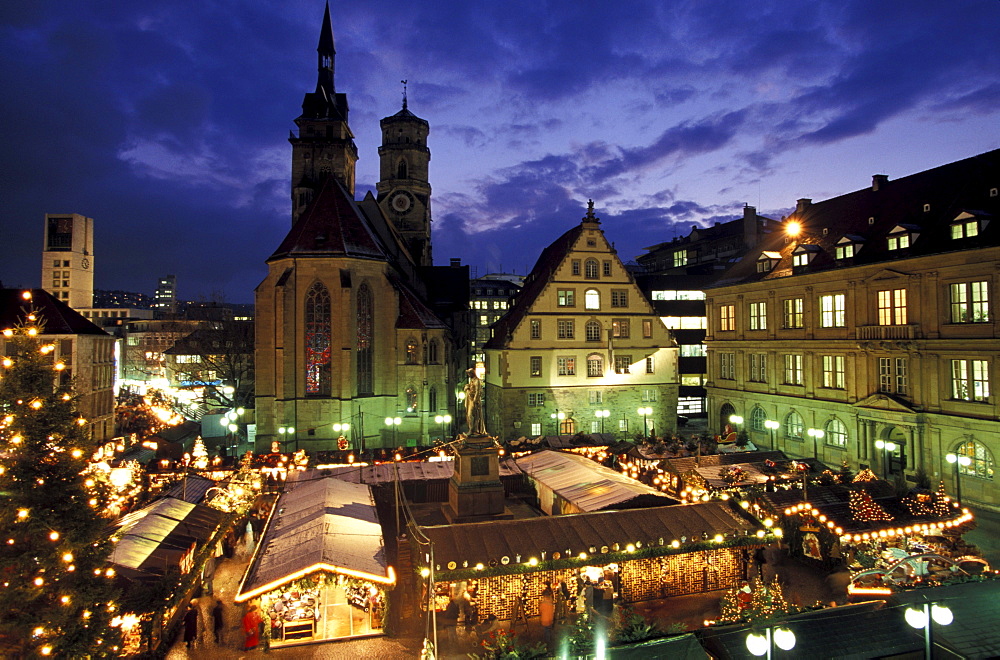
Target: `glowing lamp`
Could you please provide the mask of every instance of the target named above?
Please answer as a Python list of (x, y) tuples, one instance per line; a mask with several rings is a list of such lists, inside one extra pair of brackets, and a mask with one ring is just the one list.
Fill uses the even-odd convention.
[(754, 633), (749, 633), (746, 639), (746, 645), (748, 650), (755, 656), (762, 656), (767, 653), (769, 644), (766, 636)]
[(790, 630), (786, 628), (776, 628), (773, 632), (773, 638), (776, 645), (782, 650), (789, 651), (794, 648), (796, 640), (794, 633)]
[(921, 608), (912, 607), (908, 607), (904, 614), (906, 622), (912, 627), (916, 629), (922, 629), (928, 624), (927, 615), (925, 611)]

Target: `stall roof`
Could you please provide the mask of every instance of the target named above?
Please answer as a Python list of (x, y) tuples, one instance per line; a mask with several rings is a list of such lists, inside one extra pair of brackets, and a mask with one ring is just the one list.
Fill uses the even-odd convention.
[(127, 514), (116, 522), (116, 534), (120, 537), (109, 560), (113, 564), (135, 571), (139, 577), (164, 575), (167, 569), (178, 564), (180, 556), (195, 544), (207, 542), (225, 517), (224, 513), (210, 507), (187, 502), (171, 497), (164, 497), (145, 507)]
[(787, 455), (780, 451), (758, 451), (756, 452), (740, 452), (704, 455), (698, 457), (690, 456), (671, 458), (666, 459), (666, 470), (680, 475), (699, 467), (717, 467), (733, 465), (743, 463), (762, 463), (766, 460), (779, 461), (788, 461)]
[[(396, 473), (391, 462), (374, 465), (337, 467), (308, 470), (302, 473), (308, 479), (328, 475), (347, 482), (357, 484), (381, 485), (393, 483)], [(454, 472), (454, 460), (444, 460), (442, 461), (404, 461), (397, 463), (400, 482), (439, 480), (450, 479)], [(501, 477), (519, 473), (501, 462), (499, 473)]]
[(311, 480), (299, 480), (278, 499), (255, 556), (241, 586), (237, 600), (242, 601), (318, 570), (326, 570), (393, 583), (392, 572), (387, 567), (381, 529), (369, 486), (353, 484), (331, 477), (322, 477)]
[(668, 544), (683, 537), (690, 541), (720, 534), (744, 533), (764, 529), (730, 501), (726, 501), (535, 518), (423, 527), (424, 532), (434, 544), (435, 557), (443, 567), (454, 561), (459, 568), (467, 561), (469, 568), (480, 562), (487, 564), (492, 560), (501, 561), (504, 556), (513, 564), (520, 555), (522, 563), (531, 557), (542, 559), (542, 551), (550, 558), (555, 551), (572, 557), (591, 548), (612, 547), (617, 542), (622, 550), (630, 543), (642, 542), (643, 546)]
[(677, 502), (659, 491), (609, 468), (605, 467), (586, 457), (577, 454), (548, 450), (515, 459), (516, 464), (534, 480), (556, 493), (582, 511), (599, 511), (619, 506), (642, 497), (653, 500), (650, 505), (665, 505)]
[(208, 478), (192, 474), (184, 477), (179, 481), (171, 486), (165, 493), (165, 496), (174, 498), (188, 502), (197, 503), (202, 502), (205, 498), (207, 491), (211, 488), (217, 485), (216, 482)]

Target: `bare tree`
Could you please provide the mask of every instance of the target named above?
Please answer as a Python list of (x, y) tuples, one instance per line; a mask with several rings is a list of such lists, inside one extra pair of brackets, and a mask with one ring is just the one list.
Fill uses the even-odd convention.
[(165, 352), (174, 374), (174, 380), (204, 388), (204, 405), (208, 408), (219, 407), (232, 408), (251, 407), (254, 396), (254, 323), (250, 321), (213, 321), (189, 334)]

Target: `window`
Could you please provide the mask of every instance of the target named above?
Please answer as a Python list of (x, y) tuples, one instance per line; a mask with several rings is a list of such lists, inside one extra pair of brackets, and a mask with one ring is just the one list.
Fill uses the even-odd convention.
[(428, 408), (429, 412), (437, 412), (438, 406), (437, 391), (435, 387), (431, 387), (428, 391)]
[(855, 255), (855, 244), (851, 243), (848, 243), (843, 245), (837, 245), (835, 248), (835, 258), (838, 260), (853, 258)]
[(417, 390), (411, 386), (406, 388), (405, 393), (405, 405), (407, 413), (413, 413), (417, 412), (418, 404), (418, 397)]
[(845, 300), (845, 294), (835, 294), (831, 295), (825, 295), (820, 297), (820, 325), (825, 328), (836, 327), (845, 327), (846, 323)]
[(373, 321), (373, 300), (370, 288), (364, 283), (358, 288), (356, 321), (357, 325), (356, 351), (357, 375), (356, 387), (359, 395), (369, 395), (373, 393), (373, 359), (374, 347), (373, 336), (374, 332)]
[(624, 432), (628, 432), (628, 422), (627, 418), (618, 419), (619, 431)]
[(603, 390), (589, 390), (589, 403), (593, 405), (603, 403)]
[(984, 402), (988, 400), (990, 395), (988, 360), (951, 360), (952, 370), (952, 399)]
[(686, 266), (688, 259), (686, 250), (679, 250), (673, 252), (672, 257), (674, 267)]
[(587, 373), (588, 377), (602, 377), (604, 374), (603, 357), (599, 355), (590, 355), (587, 359)]
[(766, 302), (752, 302), (749, 306), (749, 330), (766, 330)]
[(703, 291), (691, 291), (685, 290), (681, 291), (665, 290), (655, 290), (651, 292), (651, 300), (703, 300), (707, 297)]
[(978, 236), (979, 232), (979, 222), (975, 219), (970, 220), (965, 220), (954, 223), (951, 226), (951, 238), (957, 240), (957, 239), (968, 238)]
[(720, 308), (720, 331), (731, 331), (735, 330), (735, 305), (722, 305)]
[(584, 270), (584, 275), (586, 279), (598, 279), (599, 275), (598, 270), (599, 265), (597, 260), (593, 259), (589, 259), (585, 261)]
[(767, 416), (763, 408), (757, 406), (751, 412), (749, 421), (751, 430), (759, 432), (763, 432), (767, 430), (765, 424)]
[(807, 252), (798, 252), (793, 254), (793, 267), (807, 266), (809, 262), (811, 254)]
[(951, 323), (981, 323), (990, 321), (988, 290), (988, 281), (972, 281), (970, 282), (953, 283), (949, 286), (950, 296)]
[(766, 374), (767, 370), (767, 355), (760, 353), (751, 353), (749, 357), (750, 367), (750, 371), (748, 378), (750, 381), (763, 383), (767, 382)]
[(585, 337), (586, 341), (601, 341), (601, 326), (599, 322), (592, 320), (586, 323), (585, 330)]
[(572, 260), (571, 265), (572, 275), (577, 276), (581, 275), (581, 260)]
[(557, 372), (559, 376), (575, 376), (575, 357), (566, 356), (568, 357), (557, 357)]
[(615, 372), (619, 374), (626, 374), (630, 373), (630, 366), (632, 362), (632, 359), (630, 355), (616, 355), (614, 359), (615, 363)]
[(529, 323), (530, 331), (530, 339), (541, 339), (541, 323), (540, 319), (531, 319)]
[(439, 346), (437, 340), (431, 340), (428, 345), (428, 363), (433, 364), (439, 364)]
[(531, 423), (530, 427), (532, 436), (541, 436), (541, 423)]
[(411, 338), (407, 340), (405, 349), (406, 353), (405, 360), (406, 364), (411, 365), (418, 364), (417, 355), (417, 344), (415, 339)]
[(642, 389), (642, 402), (646, 403), (657, 402), (657, 390), (653, 389)]
[(558, 306), (563, 307), (571, 307), (575, 306), (575, 289), (558, 289), (557, 294)]
[(796, 385), (803, 385), (803, 356), (799, 354), (786, 354), (784, 357), (784, 380), (785, 384)]
[(804, 328), (804, 318), (803, 311), (804, 305), (803, 298), (783, 299), (783, 310), (784, 328), (789, 329)]
[(545, 400), (545, 393), (541, 392), (537, 393), (529, 392), (528, 395), (528, 405), (532, 407), (537, 407), (544, 406)]
[(918, 228), (912, 225), (896, 225), (889, 233), (887, 237), (887, 248), (891, 251), (909, 248), (918, 235), (914, 230)]
[(624, 338), (626, 339), (630, 337), (630, 328), (628, 319), (616, 319), (612, 321), (612, 335), (616, 338)]
[(602, 265), (603, 269), (603, 275), (606, 277), (610, 277), (612, 274), (611, 260), (605, 260)]
[(880, 290), (877, 295), (878, 299), (878, 324), (883, 326), (890, 325), (903, 325), (907, 324), (907, 308), (906, 289)]
[(705, 316), (689, 317), (668, 316), (666, 317), (660, 317), (663, 324), (670, 329), (707, 329), (707, 320)]
[(836, 356), (824, 355), (822, 358), (822, 375), (824, 388), (841, 389), (845, 389), (845, 360), (844, 356)]
[(331, 386), (331, 304), (329, 292), (325, 286), (316, 281), (307, 291), (305, 302), (305, 389), (307, 395), (329, 395)]
[(879, 358), (879, 391), (886, 393), (894, 393), (902, 395), (907, 395), (907, 358), (886, 358)]
[(529, 359), (530, 377), (540, 377), (542, 374), (542, 356), (531, 356)]
[(955, 449), (955, 453), (960, 456), (965, 456), (972, 460), (968, 466), (958, 464), (959, 474), (992, 480), (994, 475), (994, 460), (990, 451), (981, 443), (973, 439), (969, 439), (961, 444)]
[(652, 338), (652, 319), (642, 319), (642, 334), (643, 338)]
[(559, 319), (557, 322), (557, 337), (560, 339), (574, 339), (574, 321), (571, 319)]
[(645, 358), (646, 372), (647, 374), (651, 374), (655, 373), (655, 369), (654, 356), (650, 355)]
[(592, 310), (596, 310), (600, 309), (600, 295), (598, 291), (594, 289), (588, 289), (585, 293), (585, 309)]
[(731, 380), (735, 379), (735, 353), (720, 353), (720, 379)]
[(621, 308), (628, 307), (628, 291), (621, 289), (611, 290), (611, 306), (614, 307)]
[(843, 422), (835, 418), (826, 423), (824, 436), (827, 444), (835, 447), (846, 448), (848, 438), (847, 429)]
[(803, 440), (803, 433), (804, 425), (802, 416), (793, 410), (786, 417), (784, 423), (785, 434), (788, 439), (799, 441)]

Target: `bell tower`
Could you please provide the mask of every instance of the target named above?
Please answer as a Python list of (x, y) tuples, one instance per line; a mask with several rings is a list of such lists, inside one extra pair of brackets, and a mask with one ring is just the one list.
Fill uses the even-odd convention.
[(398, 113), (380, 120), (382, 143), (378, 151), (380, 159), (380, 178), (376, 185), (378, 203), (400, 233), (416, 263), (422, 266), (432, 266), (430, 187), (428, 174), (430, 153), (427, 143), (429, 123), (408, 111), (405, 87), (402, 108)]
[(288, 138), (293, 147), (291, 175), (292, 218), (293, 225), (318, 190), (325, 178), (332, 176), (339, 179), (353, 199), (355, 189), (355, 166), (358, 156), (353, 134), (348, 124), (348, 105), (345, 93), (336, 93), (334, 83), (335, 59), (336, 54), (329, 7), (327, 2), (317, 49), (318, 57), (317, 85), (314, 92), (306, 93), (302, 105), (302, 114), (294, 120), (298, 130), (297, 136), (292, 132)]

